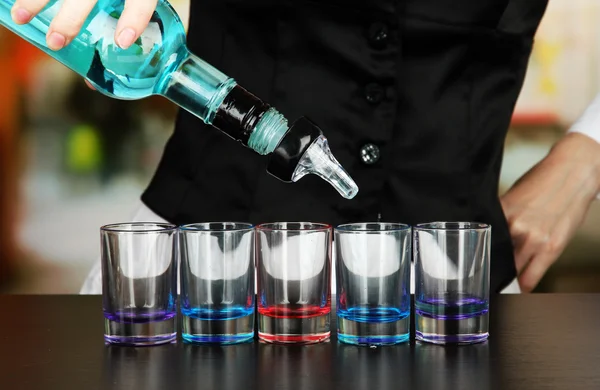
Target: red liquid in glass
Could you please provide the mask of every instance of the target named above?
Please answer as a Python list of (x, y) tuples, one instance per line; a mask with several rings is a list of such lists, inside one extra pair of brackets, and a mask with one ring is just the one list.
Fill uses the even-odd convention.
[[(317, 305), (278, 305), (267, 307), (258, 306), (258, 313), (263, 316), (271, 318), (274, 321), (282, 321), (283, 324), (288, 321), (293, 322), (299, 321), (299, 323), (306, 321), (306, 325), (318, 318), (330, 314), (331, 307), (329, 303), (324, 307)], [(326, 340), (330, 337), (330, 332), (313, 334), (309, 333), (301, 334), (272, 334), (259, 332), (260, 338), (268, 342), (283, 343), (311, 343), (320, 342)], [(311, 329), (308, 325), (306, 330)]]
[(286, 318), (295, 319), (310, 318), (324, 315), (330, 313), (331, 309), (330, 305), (323, 307), (316, 305), (276, 305), (278, 306), (262, 307), (258, 307), (259, 314), (275, 318)]

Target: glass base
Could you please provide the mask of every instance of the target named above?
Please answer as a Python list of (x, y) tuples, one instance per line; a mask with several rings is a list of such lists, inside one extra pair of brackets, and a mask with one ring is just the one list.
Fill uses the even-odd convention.
[(381, 345), (393, 345), (409, 341), (410, 333), (410, 317), (408, 316), (398, 321), (374, 323), (375, 322), (360, 322), (348, 320), (338, 316), (338, 340), (345, 343), (357, 345)]
[(307, 318), (280, 318), (270, 317), (260, 314), (258, 319), (259, 327), (258, 335), (260, 340), (268, 343), (281, 344), (313, 344), (328, 341), (330, 338), (330, 313), (324, 315)]
[(186, 316), (182, 316), (182, 337), (184, 341), (192, 343), (205, 344), (237, 344), (252, 341), (254, 337), (254, 314), (233, 319), (203, 320)]
[(130, 346), (149, 346), (170, 343), (176, 341), (177, 332), (176, 331), (176, 316), (167, 320), (143, 323), (123, 323), (109, 320), (105, 318), (105, 333), (104, 337), (106, 342), (110, 344)]
[(489, 327), (489, 313), (468, 318), (456, 319), (439, 319), (418, 314), (416, 314), (416, 330), (415, 334), (416, 340), (436, 344), (470, 344), (482, 342), (488, 339), (489, 335), (488, 331)]

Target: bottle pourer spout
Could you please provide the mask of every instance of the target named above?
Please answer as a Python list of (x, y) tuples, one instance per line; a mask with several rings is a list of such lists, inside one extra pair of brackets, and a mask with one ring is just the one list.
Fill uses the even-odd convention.
[(299, 162), (292, 178), (293, 183), (297, 181), (308, 174), (314, 174), (322, 178), (335, 188), (345, 199), (352, 199), (358, 192), (358, 188), (354, 181), (334, 157), (329, 148), (327, 140), (324, 136), (321, 136), (311, 144)]
[(304, 117), (296, 121), (271, 155), (267, 170), (272, 175), (285, 182), (296, 182), (308, 174), (314, 174), (320, 177), (331, 185), (346, 199), (353, 199), (358, 192), (358, 186), (335, 158), (329, 148), (327, 140), (318, 126), (308, 119)]

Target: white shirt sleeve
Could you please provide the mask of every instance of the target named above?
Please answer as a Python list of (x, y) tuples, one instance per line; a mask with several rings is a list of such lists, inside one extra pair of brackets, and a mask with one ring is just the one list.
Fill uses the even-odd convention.
[(572, 125), (568, 132), (577, 132), (588, 136), (600, 143), (600, 93), (596, 97), (584, 112), (582, 116)]
[[(600, 95), (599, 93), (592, 102), (586, 109), (581, 117), (569, 128), (568, 133), (577, 132), (585, 135), (593, 139), (600, 144)], [(600, 200), (600, 192), (596, 197)]]

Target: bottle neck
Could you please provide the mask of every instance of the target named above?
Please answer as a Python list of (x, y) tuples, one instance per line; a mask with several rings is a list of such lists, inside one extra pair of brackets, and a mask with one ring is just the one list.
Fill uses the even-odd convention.
[(276, 110), (237, 84), (233, 79), (228, 77), (201, 59), (186, 50), (180, 55), (181, 59), (175, 69), (167, 75), (163, 95), (176, 104), (202, 119), (205, 123), (213, 126), (262, 155), (270, 154), (277, 146), (288, 130), (288, 120)]
[(266, 155), (272, 153), (279, 145), (289, 129), (288, 120), (274, 108), (269, 108), (260, 119), (257, 123), (248, 140), (248, 146), (261, 155)]
[(195, 115), (208, 124), (212, 123), (219, 108), (228, 94), (236, 85), (235, 81), (184, 48), (177, 55), (177, 64), (172, 71), (167, 72), (160, 94), (164, 96), (177, 105)]
[(232, 79), (185, 49), (178, 53), (172, 71), (168, 71), (158, 92), (182, 108), (190, 112), (214, 127), (262, 155), (270, 154), (269, 172), (274, 176), (286, 182), (298, 180), (309, 173), (316, 174), (331, 184), (346, 198), (353, 198), (358, 191), (358, 187), (333, 156), (321, 131), (312, 122), (305, 120), (298, 121), (290, 127), (286, 118), (276, 110), (240, 86)]

